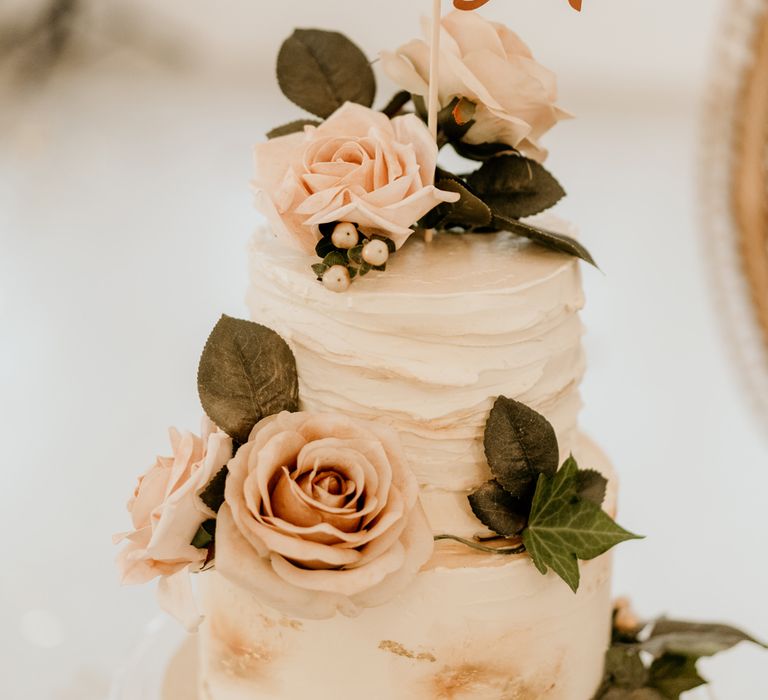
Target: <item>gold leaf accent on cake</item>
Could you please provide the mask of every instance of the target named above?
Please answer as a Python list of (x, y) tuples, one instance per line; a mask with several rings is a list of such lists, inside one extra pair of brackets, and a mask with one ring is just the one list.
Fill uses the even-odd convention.
[(269, 673), (276, 656), (275, 651), (267, 642), (253, 638), (247, 638), (243, 632), (237, 630), (233, 624), (217, 616), (211, 622), (211, 636), (216, 645), (217, 659), (221, 671), (230, 676), (252, 679), (256, 677), (264, 677)]
[(462, 700), (467, 697), (487, 697), (496, 700), (544, 700), (556, 686), (559, 664), (547, 678), (536, 679), (520, 678), (512, 665), (505, 666), (480, 662), (476, 663), (467, 662), (454, 666), (445, 666), (431, 678), (431, 697), (435, 700)]
[(433, 663), (437, 661), (436, 657), (432, 654), (428, 652), (413, 652), (409, 650), (401, 644), (392, 640), (383, 640), (379, 645), (378, 649), (409, 659), (420, 661), (427, 661)]

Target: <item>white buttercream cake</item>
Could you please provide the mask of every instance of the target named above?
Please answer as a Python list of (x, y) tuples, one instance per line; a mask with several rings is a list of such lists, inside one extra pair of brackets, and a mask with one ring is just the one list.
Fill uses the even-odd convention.
[[(610, 479), (605, 509), (615, 511), (616, 486), (609, 460), (578, 428), (579, 384), (584, 368), (579, 311), (584, 301), (578, 261), (506, 233), (458, 235), (440, 233), (430, 242), (414, 235), (391, 261), (386, 273), (373, 273), (342, 295), (329, 291), (307, 274), (308, 256), (279, 242), (265, 229), (256, 235), (251, 248), (249, 304), (252, 319), (279, 332), (296, 356), (302, 410), (335, 412), (388, 424), (398, 431), (420, 487), (425, 512), (435, 534), (448, 532), (468, 538), (489, 533), (471, 511), (467, 495), (491, 476), (481, 447), (483, 428), (495, 396), (506, 395), (540, 411), (554, 425), (563, 457), (572, 451), (581, 464), (598, 470)], [(580, 564), (582, 581), (576, 594), (553, 572), (541, 577), (528, 555), (487, 554), (442, 540), (412, 585), (385, 605), (364, 609), (359, 616), (309, 620), (284, 615), (214, 571), (204, 579), (204, 622), (201, 632), (200, 689), (204, 700), (286, 700), (364, 697), (368, 700), (589, 700), (600, 683), (610, 632), (610, 553)], [(548, 217), (545, 225), (571, 235), (570, 226)]]

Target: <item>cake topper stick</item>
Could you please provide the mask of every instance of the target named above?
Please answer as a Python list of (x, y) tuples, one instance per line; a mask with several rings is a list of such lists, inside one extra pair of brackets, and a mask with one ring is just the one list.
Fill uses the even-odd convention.
[(438, 87), (439, 89), (439, 67), (441, 20), (441, 0), (433, 0), (432, 34), (431, 42), (429, 80), (428, 103), (428, 127), (433, 139), (437, 142)]

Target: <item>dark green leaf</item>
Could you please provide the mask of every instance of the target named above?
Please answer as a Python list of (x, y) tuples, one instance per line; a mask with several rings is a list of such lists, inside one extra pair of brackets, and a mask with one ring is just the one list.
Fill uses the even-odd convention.
[(601, 506), (605, 498), (607, 486), (607, 479), (601, 474), (595, 470), (587, 469), (585, 470), (579, 470), (577, 476), (578, 483), (577, 488), (578, 495), (583, 499), (591, 502), (596, 505)]
[(330, 253), (336, 249), (332, 242), (330, 235), (324, 236), (317, 242), (315, 249), (316, 254), (321, 258), (323, 258)]
[(580, 242), (569, 236), (539, 228), (530, 224), (495, 215), (493, 225), (496, 230), (506, 230), (529, 239), (547, 248), (576, 257), (596, 267), (597, 265), (589, 251)]
[(667, 700), (679, 700), (681, 694), (707, 683), (698, 673), (696, 667), (696, 658), (671, 654), (666, 654), (660, 658), (653, 661), (650, 670), (650, 680), (648, 685), (658, 690)]
[(574, 459), (569, 459), (553, 477), (543, 473), (539, 477), (531, 509), (528, 525), (523, 533), (523, 541), (537, 568), (544, 575), (550, 568), (562, 578), (575, 592), (578, 588), (580, 578), (578, 560), (587, 560), (595, 558), (621, 542), (639, 537), (619, 527), (599, 506), (578, 497), (578, 468)]
[(378, 234), (374, 234), (371, 236), (371, 240), (380, 240), (384, 242), (387, 246), (390, 255), (396, 252), (397, 248), (395, 243), (392, 239), (382, 235)]
[(469, 495), (469, 501), (474, 514), (482, 523), (496, 533), (505, 537), (512, 537), (520, 534), (527, 522), (528, 513), (524, 503), (513, 497), (495, 480), (490, 480)]
[(216, 519), (209, 519), (200, 525), (191, 543), (192, 546), (199, 549), (207, 549), (213, 541), (215, 536), (216, 523)]
[(316, 263), (311, 266), (311, 268), (318, 278), (322, 278), (323, 274), (329, 269), (328, 265), (324, 263)]
[(609, 685), (616, 686), (627, 689), (637, 689), (645, 686), (648, 679), (648, 671), (641, 658), (638, 651), (630, 646), (617, 645), (609, 648), (605, 658), (605, 670), (606, 680)]
[(281, 412), (298, 410), (298, 380), (295, 359), (289, 347), (281, 337), (272, 330), (256, 323), (232, 318), (224, 315), (215, 326), (205, 345), (198, 368), (198, 390), (203, 408), (212, 421), (233, 438), (242, 443), (246, 442), (252, 427), (264, 417)]
[(513, 497), (530, 501), (540, 473), (551, 475), (556, 472), (559, 459), (557, 440), (554, 430), (546, 418), (524, 404), (502, 396), (496, 400), (485, 427), (484, 441), (485, 455), (494, 477)]
[(362, 262), (362, 263), (358, 269), (358, 273), (360, 276), (364, 276), (368, 274), (372, 268), (368, 263), (364, 262)]
[(565, 196), (565, 192), (555, 178), (539, 162), (517, 155), (501, 155), (484, 162), (482, 166), (468, 177), (468, 183), (482, 200), (495, 212), (506, 218), (515, 219), (534, 215), (551, 207)]
[(434, 211), (439, 221), (429, 228), (461, 228), (465, 230), (469, 230), (475, 227), (481, 227), (488, 226), (492, 221), (492, 213), (488, 206), (468, 188), (466, 184), (462, 182), (457, 178), (440, 178), (436, 184), (439, 189), (460, 194), (460, 199), (454, 203), (446, 203), (439, 205)]
[(267, 133), (267, 138), (272, 139), (292, 134), (303, 131), (304, 127), (308, 125), (318, 126), (322, 123), (316, 120), (304, 119), (299, 119), (275, 128), (271, 130)]
[(485, 161), (500, 155), (520, 155), (518, 151), (507, 144), (501, 143), (491, 143), (471, 144), (464, 141), (453, 141), (451, 144), (455, 151), (461, 156), (470, 160)]
[(376, 90), (375, 78), (368, 59), (356, 45), (340, 33), (313, 29), (305, 30), (298, 29), (283, 44), (278, 55), (277, 70), (278, 81), (284, 94), (298, 106), (322, 118), (327, 118), (346, 102), (354, 102), (369, 107), (373, 104)]
[(654, 624), (649, 638), (640, 644), (640, 648), (658, 658), (666, 653), (687, 656), (696, 658), (710, 656), (729, 649), (743, 641), (751, 642), (767, 649), (766, 645), (740, 630), (731, 626), (720, 624), (685, 622), (665, 619), (661, 619)]
[(200, 498), (208, 508), (217, 513), (224, 501), (225, 485), (228, 473), (228, 467), (224, 466), (211, 480), (200, 495)]

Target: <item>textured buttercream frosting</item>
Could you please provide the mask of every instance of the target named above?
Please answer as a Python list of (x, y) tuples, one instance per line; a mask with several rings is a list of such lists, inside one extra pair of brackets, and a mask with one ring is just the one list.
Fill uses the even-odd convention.
[[(615, 512), (616, 486), (610, 463), (597, 446), (578, 432), (579, 384), (584, 368), (579, 313), (583, 300), (578, 262), (505, 233), (461, 236), (441, 233), (429, 244), (416, 235), (392, 258), (385, 273), (371, 273), (345, 293), (331, 293), (315, 280), (309, 267), (317, 259), (285, 247), (265, 231), (259, 231), (251, 248), (251, 284), (248, 301), (253, 319), (280, 332), (296, 354), (302, 410), (333, 411), (390, 424), (400, 433), (409, 461), (420, 482), (422, 501), (433, 531), (468, 537), (484, 529), (469, 508), (467, 493), (491, 476), (483, 452), (483, 429), (494, 399), (501, 394), (522, 401), (544, 414), (554, 424), (563, 458), (572, 451), (582, 466), (597, 469), (610, 479), (605, 509)], [(215, 572), (206, 577), (204, 594), (206, 618), (201, 637), (200, 689), (203, 700), (289, 700), (363, 697), (372, 700), (589, 700), (600, 682), (610, 631), (610, 555), (581, 564), (581, 585), (576, 595), (552, 572), (542, 577), (527, 555), (506, 556), (480, 553), (454, 542), (439, 542), (433, 557), (405, 591), (380, 607), (364, 609), (358, 618), (339, 616), (319, 621), (287, 618)], [(543, 224), (573, 235), (564, 223), (549, 218)]]
[[(279, 243), (267, 229), (256, 234), (251, 248), (248, 302), (253, 319), (276, 330), (289, 342), (297, 358), (302, 410), (339, 412), (388, 423), (399, 432), (412, 468), (421, 484), (429, 516), (431, 505), (456, 504), (456, 534), (471, 534), (481, 528), (468, 511), (466, 493), (490, 477), (483, 451), (483, 429), (494, 399), (501, 394), (520, 401), (543, 413), (554, 424), (563, 457), (572, 450), (577, 436), (578, 388), (584, 369), (579, 310), (584, 302), (577, 260), (545, 249), (508, 233), (463, 235), (438, 234), (430, 244), (415, 234), (391, 260), (385, 273), (372, 272), (341, 294), (326, 290), (314, 277), (309, 266), (318, 259)], [(572, 235), (573, 231), (561, 221), (548, 216), (542, 223)]]

